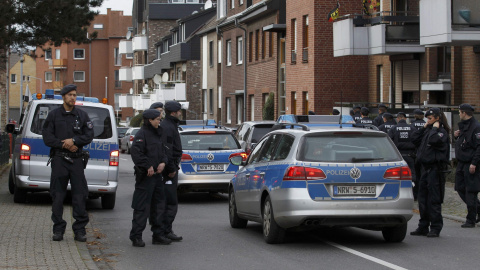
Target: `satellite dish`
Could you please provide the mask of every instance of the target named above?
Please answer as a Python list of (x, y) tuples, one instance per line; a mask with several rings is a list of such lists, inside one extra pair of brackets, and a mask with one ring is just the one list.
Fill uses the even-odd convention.
[(204, 8), (205, 10), (211, 8), (212, 6), (212, 1), (208, 0), (205, 2)]
[(126, 39), (129, 40), (131, 38), (131, 34), (132, 34), (130, 30), (129, 30), (126, 35)]
[(146, 94), (148, 93), (148, 86), (146, 83), (143, 88), (143, 93)]
[(185, 72), (186, 72), (186, 70), (187, 68), (185, 63), (183, 63), (182, 66), (182, 71)]
[(132, 96), (133, 92), (133, 88), (130, 88), (130, 93)]
[(192, 15), (197, 14), (199, 12), (195, 10), (195, 11), (192, 12)]
[(169, 78), (169, 74), (166, 72), (164, 72), (162, 76), (162, 82), (167, 82)]
[(162, 76), (161, 76), (158, 74), (157, 74), (153, 77), (153, 81), (157, 84), (160, 84), (162, 81)]

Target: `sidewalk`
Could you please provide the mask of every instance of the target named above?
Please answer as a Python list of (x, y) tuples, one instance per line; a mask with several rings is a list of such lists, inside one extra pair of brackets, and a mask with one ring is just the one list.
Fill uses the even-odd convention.
[(8, 178), (10, 166), (6, 166), (0, 174), (0, 269), (98, 269), (91, 257), (87, 248), (87, 243), (82, 243), (74, 241), (74, 235), (71, 228), (72, 222), (71, 205), (65, 205), (64, 210), (64, 219), (67, 220), (67, 227), (63, 241), (57, 242), (52, 241), (51, 201), (47, 193), (35, 197), (33, 202), (31, 201), (26, 204), (17, 204), (13, 203), (13, 197), (8, 190)]

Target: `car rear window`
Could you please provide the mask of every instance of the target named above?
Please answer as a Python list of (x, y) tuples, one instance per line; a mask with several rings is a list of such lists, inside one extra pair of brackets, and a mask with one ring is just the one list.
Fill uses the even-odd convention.
[(135, 135), (140, 129), (138, 128), (139, 129), (134, 129), (131, 131), (131, 135)]
[(182, 145), (182, 150), (223, 150), (240, 149), (240, 146), (237, 141), (231, 133), (202, 134), (200, 133), (184, 133), (186, 132), (180, 134)]
[[(87, 106), (81, 106), (80, 109), (86, 112), (93, 124), (94, 134), (94, 139), (106, 139), (112, 137), (112, 123), (110, 117), (110, 113), (108, 109), (104, 108), (93, 107)], [(63, 105), (61, 104), (38, 104), (35, 110), (34, 115), (32, 119), (31, 132), (41, 135), (43, 126), (49, 112)]]
[(251, 142), (254, 143), (258, 143), (259, 140), (266, 134), (271, 131), (271, 129), (273, 126), (273, 124), (269, 124), (267, 125), (256, 125), (253, 129), (252, 138)]
[(118, 135), (124, 135), (128, 129), (129, 128), (117, 128)]
[(386, 136), (373, 134), (353, 135), (334, 134), (326, 136), (305, 136), (301, 143), (301, 148), (297, 158), (303, 161), (326, 162), (356, 162), (360, 163), (402, 161), (402, 157), (397, 152), (394, 145), (390, 142)]

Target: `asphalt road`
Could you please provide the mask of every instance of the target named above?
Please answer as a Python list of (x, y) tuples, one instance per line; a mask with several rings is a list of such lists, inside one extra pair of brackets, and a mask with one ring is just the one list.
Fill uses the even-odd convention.
[[(386, 243), (380, 232), (369, 231), (353, 228), (323, 229), (309, 232), (288, 234), (286, 243), (278, 245), (269, 245), (264, 242), (260, 224), (250, 222), (246, 229), (232, 229), (229, 224), (227, 195), (201, 193), (180, 195), (179, 211), (174, 226), (174, 232), (184, 237), (184, 241), (165, 246), (151, 244), (151, 232), (148, 225), (142, 236), (147, 246), (143, 248), (133, 248), (128, 237), (130, 229), (133, 210), (130, 206), (134, 187), (133, 166), (130, 155), (122, 154), (120, 158), (120, 177), (115, 210), (101, 210), (100, 200), (91, 200), (88, 204), (91, 220), (89, 234), (89, 250), (100, 269), (285, 269), (468, 269), (478, 269), (480, 262), (478, 252), (478, 246), (480, 242), (480, 228), (462, 229), (459, 222), (444, 219), (444, 227), (440, 238), (415, 237), (408, 235), (402, 243)], [(416, 228), (419, 217), (417, 213), (409, 223), (409, 232)], [(93, 234), (98, 239), (91, 239)]]

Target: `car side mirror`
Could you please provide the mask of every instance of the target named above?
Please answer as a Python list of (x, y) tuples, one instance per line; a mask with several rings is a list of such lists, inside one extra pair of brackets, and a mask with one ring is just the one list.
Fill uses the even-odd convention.
[(229, 159), (230, 163), (237, 166), (242, 166), (244, 165), (243, 158), (242, 156), (234, 156)]

